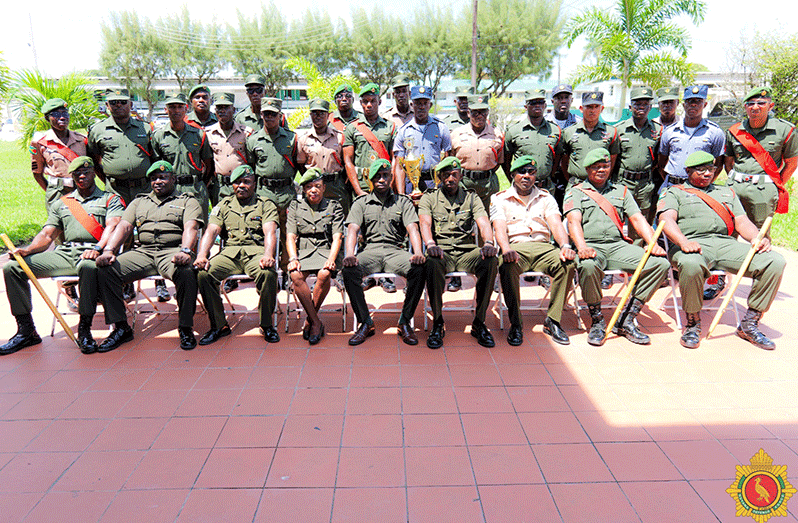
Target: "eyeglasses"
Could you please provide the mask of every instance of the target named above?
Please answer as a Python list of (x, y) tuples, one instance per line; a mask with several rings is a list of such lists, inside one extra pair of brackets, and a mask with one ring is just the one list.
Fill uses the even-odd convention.
[(766, 100), (754, 100), (756, 101), (751, 101), (745, 102), (745, 106), (748, 107), (762, 107), (766, 106), (769, 102)]
[(516, 173), (521, 174), (536, 174), (537, 169), (535, 168), (537, 167), (528, 166), (527, 166), (519, 168), (516, 172)]
[(112, 100), (107, 102), (109, 103), (108, 104), (112, 106), (120, 106), (125, 105), (129, 102), (125, 100)]
[(70, 117), (68, 111), (61, 110), (63, 111), (54, 111), (50, 112), (47, 116), (50, 118), (55, 118), (57, 119), (66, 118)]
[(692, 168), (692, 171), (700, 173), (713, 172), (715, 168), (713, 164), (705, 164), (707, 165), (697, 166)]
[(264, 87), (249, 87), (247, 88), (246, 89), (246, 93), (249, 94), (260, 94), (264, 92)]

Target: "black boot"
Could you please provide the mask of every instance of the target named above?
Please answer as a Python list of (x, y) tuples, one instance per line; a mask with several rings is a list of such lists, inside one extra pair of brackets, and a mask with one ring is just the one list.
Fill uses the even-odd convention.
[(85, 354), (92, 354), (98, 351), (98, 345), (93, 338), (91, 331), (93, 316), (87, 315), (81, 315), (78, 330), (78, 344), (82, 353)]
[(700, 343), (701, 324), (700, 313), (685, 313), (686, 321), (686, 326), (680, 340), (681, 345), (687, 348), (697, 348)]
[(160, 279), (155, 281), (156, 292), (157, 298), (159, 302), (167, 302), (171, 297), (169, 292), (166, 286), (165, 280)]
[(758, 328), (758, 323), (762, 315), (762, 313), (753, 309), (749, 308), (740, 323), (737, 329), (736, 334), (743, 339), (750, 342), (760, 348), (767, 350), (775, 350), (775, 343), (771, 340), (763, 333)]
[(605, 340), (606, 324), (601, 311), (601, 303), (593, 305), (588, 305), (592, 321), (591, 327), (588, 333), (588, 344), (595, 346), (602, 346)]
[(613, 328), (614, 333), (625, 337), (630, 341), (637, 344), (641, 344), (645, 345), (650, 344), (650, 338), (639, 330), (637, 325), (636, 318), (644, 304), (639, 298), (632, 298), (626, 308), (620, 319)]
[(73, 312), (78, 312), (78, 301), (79, 299), (75, 284), (65, 284), (63, 287), (64, 292), (68, 299), (68, 308)]
[(16, 352), (26, 347), (32, 346), (41, 343), (42, 341), (35, 328), (32, 316), (28, 314), (15, 316), (18, 328), (17, 333), (5, 344), (0, 347), (0, 355), (8, 355)]
[(725, 287), (725, 275), (718, 275), (716, 283), (709, 285), (703, 292), (703, 297), (704, 301), (709, 301), (715, 298)]

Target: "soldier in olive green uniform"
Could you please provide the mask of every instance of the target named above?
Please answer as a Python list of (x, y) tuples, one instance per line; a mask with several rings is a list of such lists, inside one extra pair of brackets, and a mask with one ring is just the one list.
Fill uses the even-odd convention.
[(329, 114), (329, 123), (339, 132), (343, 135), (347, 124), (361, 116), (361, 113), (352, 107), (354, 96), (352, 87), (346, 84), (341, 84), (334, 90), (333, 95), (336, 106), (336, 110)]
[[(462, 271), (477, 275), (476, 289), (477, 304), (470, 334), (475, 337), (482, 346), (491, 347), (496, 343), (485, 325), (485, 318), (498, 268), (497, 250), (493, 241), (493, 233), (487, 213), (479, 197), (472, 191), (465, 190), (460, 184), (462, 174), (460, 162), (454, 157), (446, 157), (435, 168), (441, 183), (439, 188), (423, 193), (419, 203), (418, 212), (421, 225), (421, 234), (427, 249), (427, 285), (433, 317), (433, 328), (427, 340), (428, 347), (435, 349), (442, 346), (445, 333), (442, 312), (442, 299), (446, 272)], [(473, 229), (476, 223), (484, 243), (481, 249), (476, 245)]]
[[(418, 218), (414, 205), (409, 197), (394, 193), (391, 189), (392, 178), (390, 161), (379, 158), (370, 165), (369, 171), (374, 187), (373, 192), (359, 197), (353, 202), (347, 221), (346, 256), (343, 261), (343, 277), (345, 286), (359, 325), (355, 333), (349, 341), (349, 345), (359, 345), (376, 332), (370, 315), (361, 283), (364, 277), (375, 272), (392, 272), (407, 278), (407, 289), (398, 327), (398, 334), (406, 344), (415, 345), (418, 341), (410, 324), (423, 291), (425, 275), (425, 259), (422, 253), (422, 243), (418, 228)], [(356, 255), (357, 235), (362, 231), (366, 247)], [(405, 234), (409, 237), (413, 252), (408, 252), (405, 246)]]
[[(653, 222), (655, 208), (652, 204), (652, 194), (654, 190), (654, 175), (657, 165), (656, 158), (662, 127), (648, 118), (653, 98), (653, 90), (648, 87), (636, 87), (631, 90), (630, 100), (631, 118), (617, 123), (620, 151), (618, 159), (619, 168), (617, 181), (629, 189), (642, 214), (649, 223)], [(639, 237), (632, 227), (629, 232), (630, 238), (635, 239)]]
[(235, 121), (256, 131), (263, 129), (263, 121), (261, 113), (261, 104), (264, 93), (265, 80), (261, 75), (253, 74), (246, 77), (245, 86), (247, 95), (250, 101), (250, 106), (235, 114)]
[[(733, 188), (739, 198), (748, 217), (757, 227), (761, 227), (767, 217), (776, 213), (787, 213), (789, 196), (783, 186), (791, 177), (798, 165), (798, 137), (795, 132), (795, 126), (784, 120), (770, 116), (769, 112), (774, 108), (769, 88), (759, 87), (751, 90), (744, 100), (747, 116), (742, 123), (732, 126), (726, 133), (725, 156), (725, 167), (728, 174), (727, 185)], [(754, 149), (758, 144), (766, 154), (759, 154), (759, 158), (743, 143), (747, 139), (752, 141), (748, 142)], [(765, 169), (760, 161), (769, 166), (770, 174)]]
[[(265, 340), (271, 343), (279, 342), (280, 338), (273, 324), (272, 316), (275, 309), (277, 289), (277, 278), (274, 258), (278, 217), (276, 207), (273, 202), (255, 195), (256, 177), (250, 166), (244, 165), (236, 168), (230, 176), (236, 194), (225, 198), (213, 209), (208, 226), (202, 238), (194, 266), (200, 270), (197, 276), (200, 293), (207, 308), (210, 321), (210, 329), (199, 341), (199, 345), (208, 345), (231, 333), (225, 317), (223, 304), (219, 288), (220, 282), (231, 275), (244, 273), (254, 279), (259, 295), (259, 317)], [(210, 250), (219, 233), (228, 234), (225, 246), (218, 254), (209, 259)]]
[(101, 179), (110, 184), (110, 190), (121, 197), (126, 206), (139, 194), (150, 190), (146, 174), (152, 160), (151, 127), (137, 119), (131, 117), (131, 100), (126, 90), (117, 90), (108, 94), (106, 98), (108, 110), (111, 116), (90, 127), (88, 139), (87, 154), (94, 159), (96, 169)]
[[(601, 310), (602, 291), (600, 283), (604, 269), (634, 271), (645, 253), (641, 247), (628, 244), (628, 239), (623, 232), (623, 222), (628, 220), (629, 228), (639, 231), (639, 236), (649, 243), (655, 232), (641, 212), (630, 191), (623, 184), (610, 182), (610, 153), (603, 149), (594, 149), (586, 155), (583, 164), (588, 174), (587, 180), (571, 188), (564, 198), (564, 212), (567, 218), (568, 230), (576, 248), (578, 277), (584, 300), (588, 305), (593, 323), (588, 334), (588, 342), (592, 345), (602, 345), (605, 338), (606, 325)], [(664, 249), (656, 244), (650, 258), (646, 261), (626, 308), (614, 327), (613, 331), (638, 344), (650, 344), (650, 338), (638, 330), (635, 319), (644, 305), (656, 291), (667, 276), (669, 265)], [(611, 204), (617, 217), (617, 222), (600, 206), (599, 201)]]
[(185, 116), (186, 123), (201, 128), (207, 128), (218, 122), (216, 115), (211, 112), (211, 95), (209, 87), (203, 84), (194, 86), (189, 92), (188, 100), (191, 105), (192, 111)]
[(469, 96), (475, 95), (475, 89), (469, 85), (460, 85), (455, 88), (455, 99), (456, 111), (442, 118), (443, 122), (448, 126), (450, 133), (455, 129), (469, 123)]
[[(98, 352), (108, 352), (133, 339), (133, 332), (126, 320), (126, 311), (122, 295), (122, 285), (149, 276), (160, 275), (174, 281), (179, 311), (179, 331), (181, 349), (190, 350), (197, 346), (193, 331), (193, 318), (196, 310), (197, 288), (196, 276), (192, 265), (198, 232), (204, 225), (200, 203), (194, 197), (176, 190), (176, 179), (172, 167), (168, 162), (158, 161), (153, 164), (147, 172), (153, 191), (141, 195), (129, 204), (120, 222), (97, 262), (100, 268), (98, 278), (101, 297), (105, 305), (105, 319), (107, 324), (114, 324), (114, 329), (105, 341), (99, 346)], [(116, 256), (119, 248), (133, 231), (134, 225), (138, 232), (139, 246)]]
[(504, 145), (504, 171), (509, 174), (512, 161), (523, 155), (529, 155), (536, 159), (538, 169), (537, 182), (539, 186), (554, 194), (556, 183), (553, 176), (559, 164), (559, 160), (562, 153), (562, 132), (558, 125), (543, 118), (546, 107), (546, 91), (541, 89), (526, 92), (525, 96), (526, 100), (527, 118), (510, 126), (505, 134)]
[[(80, 315), (78, 342), (82, 352), (88, 354), (96, 352), (98, 346), (91, 335), (91, 326), (97, 303), (97, 272), (95, 261), (111, 236), (125, 208), (119, 197), (111, 193), (101, 191), (94, 183), (94, 163), (89, 157), (81, 156), (70, 162), (68, 169), (77, 190), (50, 205), (47, 222), (28, 247), (16, 249), (37, 277), (78, 276), (80, 293), (78, 308)], [(7, 297), (18, 326), (18, 333), (0, 348), (0, 355), (10, 354), (23, 348), (42, 342), (33, 325), (31, 294), (28, 277), (16, 261), (10, 261), (3, 266)], [(45, 252), (54, 240), (63, 230), (64, 242), (52, 251)], [(78, 206), (82, 211), (82, 215), (73, 213), (69, 206)]]
[(203, 220), (206, 224), (209, 208), (209, 196), (207, 188), (207, 183), (214, 174), (213, 152), (209, 144), (204, 130), (185, 123), (185, 113), (187, 109), (185, 95), (178, 93), (166, 99), (165, 105), (170, 119), (170, 125), (157, 130), (152, 137), (153, 149), (157, 158), (171, 164), (177, 179), (177, 190), (195, 197), (200, 202), (203, 212)]
[[(712, 184), (715, 157), (704, 151), (698, 151), (688, 155), (685, 166), (688, 176), (686, 184), (671, 186), (661, 195), (657, 208), (658, 218), (665, 221), (664, 231), (672, 243), (669, 253), (674, 266), (679, 272), (679, 286), (686, 318), (686, 327), (680, 341), (684, 347), (697, 348), (700, 341), (702, 297), (703, 282), (709, 275), (709, 271), (717, 268), (732, 272), (739, 270), (750, 249), (748, 245), (737, 240), (733, 235), (735, 231), (748, 242), (753, 242), (758, 233), (756, 226), (748, 219), (738, 197), (730, 187)], [(776, 345), (758, 329), (758, 323), (763, 313), (767, 311), (777, 295), (786, 262), (780, 254), (770, 250), (770, 240), (764, 237), (745, 274), (753, 280), (748, 300), (748, 309), (737, 330), (737, 335), (761, 348), (771, 350)]]
[(563, 155), (561, 163), (562, 170), (567, 180), (569, 188), (586, 179), (587, 175), (582, 163), (587, 153), (596, 148), (603, 148), (608, 150), (611, 156), (611, 167), (615, 165), (616, 157), (620, 151), (617, 128), (600, 121), (600, 115), (603, 110), (603, 92), (594, 91), (583, 93), (581, 109), (583, 113), (583, 120), (563, 131)]

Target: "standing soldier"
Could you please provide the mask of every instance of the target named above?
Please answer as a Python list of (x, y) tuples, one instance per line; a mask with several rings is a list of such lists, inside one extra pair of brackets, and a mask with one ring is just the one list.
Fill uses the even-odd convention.
[(330, 105), (328, 101), (316, 98), (309, 101), (309, 108), (312, 125), (311, 129), (297, 133), (297, 162), (306, 169), (311, 168), (317, 169), (322, 175), (325, 187), (324, 197), (338, 201), (341, 205), (345, 216), (351, 204), (349, 191), (346, 185), (346, 175), (342, 158), (342, 149), (343, 133), (338, 131), (333, 125), (329, 123)]
[(410, 103), (410, 82), (406, 75), (401, 74), (394, 77), (392, 81), (392, 90), (394, 105), (392, 109), (387, 111), (381, 115), (384, 119), (395, 124), (396, 130), (411, 120), (414, 114), (414, 110)]
[(563, 131), (563, 156), (561, 162), (561, 168), (569, 188), (586, 179), (587, 173), (582, 163), (588, 152), (596, 148), (605, 148), (610, 152), (612, 170), (619, 152), (618, 132), (616, 128), (601, 121), (600, 115), (604, 108), (603, 103), (603, 92), (596, 91), (583, 93), (581, 109), (583, 113), (583, 120)]
[(452, 153), (461, 163), (463, 171), (462, 183), (466, 189), (474, 190), (481, 200), (486, 210), (490, 205), (490, 197), (499, 191), (499, 184), (496, 171), (503, 162), (503, 135), (488, 122), (489, 107), (486, 95), (475, 95), (469, 102), (469, 124), (461, 126), (452, 132)]
[(234, 194), (230, 177), (236, 167), (246, 164), (245, 148), (247, 138), (253, 133), (252, 129), (234, 121), (234, 93), (216, 93), (213, 98), (216, 115), (219, 121), (206, 129), (206, 137), (214, 158), (213, 162), (219, 191), (217, 195), (211, 194), (211, 201), (215, 206), (220, 199)]
[(237, 113), (234, 118), (236, 122), (252, 129), (257, 132), (263, 128), (263, 120), (261, 114), (261, 104), (264, 94), (265, 80), (261, 75), (253, 74), (247, 77), (245, 83), (246, 92), (250, 102), (250, 106)]
[(562, 151), (562, 132), (558, 125), (545, 119), (544, 115), (546, 110), (545, 89), (527, 91), (525, 95), (526, 101), (527, 118), (510, 126), (506, 131), (504, 145), (504, 172), (509, 174), (511, 162), (521, 156), (528, 155), (536, 159), (538, 169), (537, 180), (538, 185), (553, 194), (556, 184), (554, 177)]
[(570, 109), (573, 101), (573, 89), (571, 85), (565, 84), (559, 84), (552, 91), (552, 96), (551, 100), (553, 105), (553, 112), (546, 115), (546, 119), (558, 125), (563, 130), (576, 124), (582, 121), (582, 118), (572, 113)]
[(192, 110), (186, 117), (186, 122), (190, 125), (197, 126), (203, 128), (207, 128), (217, 123), (218, 119), (211, 111), (211, 95), (209, 87), (203, 84), (194, 86), (189, 92), (188, 97)]
[(30, 144), (31, 160), (31, 169), (34, 178), (45, 192), (47, 208), (62, 196), (70, 193), (74, 188), (73, 180), (68, 171), (71, 162), (80, 156), (85, 156), (87, 148), (87, 136), (68, 129), (70, 118), (67, 104), (63, 99), (55, 98), (46, 101), (40, 109), (51, 128), (47, 131), (35, 133)]
[(329, 115), (329, 122), (336, 130), (340, 132), (342, 137), (345, 131), (346, 125), (359, 117), (361, 113), (353, 108), (354, 97), (352, 87), (347, 84), (341, 84), (334, 90), (333, 95), (334, 101), (336, 105), (336, 110)]
[(455, 88), (455, 103), (456, 109), (454, 113), (447, 115), (443, 118), (443, 122), (448, 126), (450, 132), (459, 127), (469, 123), (469, 96), (475, 94), (474, 88), (469, 85), (460, 85)]
[(652, 120), (660, 125), (664, 128), (670, 125), (676, 121), (676, 110), (679, 100), (679, 87), (664, 87), (656, 90), (660, 115)]

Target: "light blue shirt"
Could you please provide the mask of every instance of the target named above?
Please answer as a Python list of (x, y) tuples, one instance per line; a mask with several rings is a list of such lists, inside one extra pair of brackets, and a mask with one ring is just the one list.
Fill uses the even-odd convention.
[(685, 179), (687, 175), (684, 165), (689, 154), (698, 151), (705, 151), (716, 157), (724, 155), (725, 145), (725, 135), (721, 128), (713, 122), (703, 118), (692, 135), (684, 128), (684, 120), (680, 119), (663, 130), (660, 143), (659, 153), (668, 157), (668, 161), (665, 167), (666, 174)]
[(429, 115), (426, 124), (418, 124), (414, 118), (405, 123), (398, 131), (394, 143), (393, 153), (395, 157), (405, 158), (412, 146), (417, 156), (424, 155), (424, 160), (421, 169), (425, 171), (433, 169), (441, 160), (441, 151), (451, 151), (451, 136), (448, 128), (437, 116)]

